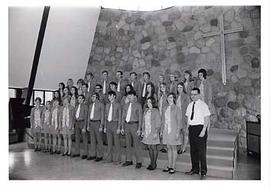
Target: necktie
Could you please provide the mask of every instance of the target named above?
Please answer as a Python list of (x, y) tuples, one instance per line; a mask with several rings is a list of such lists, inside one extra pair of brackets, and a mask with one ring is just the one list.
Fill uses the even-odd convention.
[(91, 82), (88, 82), (88, 92), (90, 92), (90, 90)]
[(131, 118), (131, 107), (132, 103), (130, 103), (128, 109), (126, 118), (126, 122), (129, 122)]
[(194, 101), (192, 108), (191, 118), (189, 119), (193, 120), (194, 116), (194, 111), (195, 103)]
[(112, 120), (112, 102), (110, 105), (108, 117), (108, 121), (111, 122)]
[(143, 97), (145, 97), (146, 87), (146, 83), (144, 83), (143, 91), (142, 96)]
[(104, 80), (103, 85), (103, 94), (106, 94), (106, 80)]
[(80, 111), (80, 103), (79, 105), (76, 112), (76, 119), (80, 118), (79, 117)]
[(134, 87), (134, 82), (131, 83), (132, 87)]
[(120, 82), (119, 80), (117, 87), (117, 92), (120, 92)]
[(94, 117), (95, 103), (93, 103), (90, 115), (90, 116), (91, 121)]

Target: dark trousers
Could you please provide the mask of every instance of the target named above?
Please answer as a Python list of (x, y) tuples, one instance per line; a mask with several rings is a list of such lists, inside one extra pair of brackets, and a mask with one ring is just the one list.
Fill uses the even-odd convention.
[(112, 161), (114, 160), (113, 157), (113, 145), (115, 146), (115, 161), (121, 161), (120, 154), (120, 136), (121, 135), (117, 134), (118, 122), (107, 122), (106, 132), (108, 145), (108, 149), (107, 160)]
[(141, 163), (142, 162), (141, 149), (140, 142), (139, 138), (137, 134), (138, 127), (138, 123), (125, 123), (125, 129), (126, 147), (127, 147), (126, 152), (126, 160), (128, 161), (132, 161), (132, 146), (131, 148), (132, 141), (133, 141), (135, 152), (136, 161), (137, 163)]
[(82, 155), (87, 155), (88, 147), (88, 143), (87, 134), (86, 132), (82, 132), (82, 128), (83, 129), (85, 125), (85, 121), (84, 120), (82, 121), (76, 121), (75, 124), (75, 149), (74, 154), (80, 154), (80, 141), (82, 136), (83, 141), (82, 146), (83, 144), (83, 151)]
[(207, 144), (206, 146), (207, 138), (207, 129), (204, 137), (199, 137), (199, 135), (203, 127), (203, 125), (197, 125), (195, 126), (189, 126), (189, 135), (190, 147), (190, 151), (192, 166), (192, 170), (196, 172), (198, 172), (200, 171), (199, 164), (200, 162), (201, 170), (201, 174), (206, 174), (207, 172), (206, 154), (206, 150)]
[(91, 151), (89, 156), (103, 157), (103, 141), (102, 136), (103, 138), (103, 132), (99, 132), (100, 122), (101, 121), (94, 121), (96, 122), (91, 121), (90, 124), (90, 133), (91, 147)]

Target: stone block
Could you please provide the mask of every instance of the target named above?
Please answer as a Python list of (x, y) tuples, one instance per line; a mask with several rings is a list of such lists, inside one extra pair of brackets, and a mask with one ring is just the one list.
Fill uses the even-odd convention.
[(249, 32), (246, 30), (244, 31), (239, 32), (240, 39), (241, 38), (247, 38), (249, 36)]
[(132, 53), (134, 57), (139, 58), (141, 57), (141, 55), (138, 50), (134, 50)]
[(190, 53), (193, 54), (191, 53), (200, 54), (200, 49), (196, 47), (192, 47), (189, 49), (189, 53)]
[(236, 72), (238, 69), (238, 65), (233, 65), (232, 67), (231, 65), (230, 71), (232, 72)]
[(183, 32), (189, 32), (193, 30), (193, 26), (191, 25), (186, 25), (182, 31)]
[(254, 68), (259, 68), (260, 66), (260, 62), (258, 58), (257, 57), (253, 57), (255, 58), (252, 58), (251, 63), (251, 67)]
[(176, 22), (175, 20), (175, 25), (178, 30), (182, 31), (185, 27), (185, 23), (181, 22), (183, 21), (178, 20)]
[(138, 18), (135, 20), (135, 24), (136, 26), (145, 25), (145, 20), (141, 19), (142, 18)]
[(210, 52), (210, 48), (208, 47), (202, 47), (201, 51), (202, 53), (206, 53)]
[(156, 59), (152, 59), (151, 62), (151, 66), (155, 67), (159, 67), (160, 66), (160, 62), (157, 60)]
[(172, 26), (173, 22), (171, 21), (165, 21), (161, 23), (163, 24), (162, 25), (165, 27)]
[(203, 33), (207, 33), (211, 31), (211, 27), (210, 24), (205, 24), (201, 26), (200, 29)]
[(240, 107), (240, 104), (238, 102), (230, 101), (229, 101), (227, 105), (228, 107), (234, 110), (235, 110)]
[(209, 47), (211, 47), (212, 44), (215, 43), (215, 39), (213, 38), (209, 38), (206, 42), (206, 46)]
[(245, 47), (240, 48), (240, 54), (243, 56), (247, 54), (248, 52), (248, 47), (245, 46)]
[(142, 44), (148, 42), (152, 41), (151, 40), (151, 37), (147, 36), (147, 37), (142, 38), (140, 42)]

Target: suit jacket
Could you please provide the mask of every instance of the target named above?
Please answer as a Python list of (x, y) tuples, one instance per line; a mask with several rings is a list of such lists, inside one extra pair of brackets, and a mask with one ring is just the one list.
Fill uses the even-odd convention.
[[(109, 90), (109, 86), (110, 80), (109, 77), (106, 81), (106, 93), (105, 93), (106, 95)], [(102, 92), (101, 92), (103, 95), (103, 87), (104, 81), (102, 78), (102, 81), (101, 79), (99, 83), (102, 87)]]
[[(83, 104), (78, 104), (75, 109), (74, 112), (75, 112), (74, 116), (75, 114), (75, 119), (78, 120), (83, 120), (87, 121), (88, 107), (84, 102)], [(79, 105), (81, 106), (80, 107), (79, 118), (76, 118), (76, 114), (79, 107)]]
[[(68, 104), (69, 110), (69, 126), (70, 128), (74, 128), (75, 120), (75, 109), (72, 105)], [(60, 109), (59, 122), (60, 120), (60, 129), (64, 128), (63, 127), (63, 123), (62, 121), (63, 117), (63, 114), (64, 106), (61, 106)]]
[[(88, 85), (90, 95), (94, 92), (96, 84), (97, 84), (97, 81), (94, 79), (93, 79), (89, 81), (85, 79), (85, 83), (87, 83)], [(90, 82), (90, 86), (89, 87), (89, 82)]]
[[(99, 101), (95, 101), (94, 115), (93, 120), (99, 120), (101, 121), (101, 125), (103, 128), (104, 124), (104, 104)], [(87, 124), (89, 127), (90, 120), (90, 116), (92, 108), (92, 107), (94, 103), (90, 103), (87, 117), (88, 122)]]
[[(151, 128), (152, 132), (153, 130), (157, 132), (158, 133), (159, 133), (161, 126), (161, 117), (158, 109), (154, 108), (151, 111)], [(143, 117), (142, 126), (142, 132), (145, 132), (145, 118), (146, 112), (150, 109), (146, 109), (148, 110), (145, 110)]]
[[(115, 102), (112, 103), (112, 121), (118, 121), (118, 128), (122, 127), (121, 126), (121, 119), (122, 121), (121, 116), (122, 112), (120, 103), (115, 101)], [(107, 126), (107, 122), (110, 108), (111, 103), (107, 103), (105, 109), (105, 127)]]
[[(180, 133), (180, 131), (183, 127), (182, 122), (182, 114), (180, 110), (180, 108), (178, 108), (174, 103), (171, 107), (171, 123), (173, 127), (177, 127), (177, 132)], [(165, 124), (165, 113), (167, 109), (169, 106), (168, 104), (167, 107), (164, 108), (162, 115), (162, 131), (163, 129), (163, 128)]]
[[(140, 97), (141, 95), (141, 83), (136, 79), (133, 83), (134, 86), (133, 87), (135, 91), (137, 96)], [(132, 83), (130, 80), (129, 83), (130, 84), (132, 85)]]
[[(140, 103), (134, 102), (132, 104), (131, 116), (130, 120), (131, 122), (134, 121), (138, 121), (139, 127), (140, 128), (141, 128), (142, 122), (142, 107)], [(126, 119), (128, 108), (130, 103), (128, 103), (124, 105), (122, 111), (122, 124), (123, 126)]]
[(84, 92), (86, 93), (81, 93), (85, 96), (85, 100), (84, 103), (88, 105), (91, 101), (91, 93), (89, 92)]
[[(127, 85), (127, 81), (123, 79), (121, 79), (120, 82), (120, 88), (119, 97), (122, 97), (125, 93), (125, 86)], [(115, 79), (116, 84), (119, 84), (118, 83), (118, 81), (119, 80)], [(116, 88), (117, 90), (118, 85), (117, 85)]]
[(177, 83), (175, 82), (172, 83), (171, 81), (168, 86), (169, 88), (169, 92), (171, 92), (175, 94), (177, 94)]
[[(36, 108), (37, 107), (33, 107), (31, 110), (30, 116), (30, 120), (31, 128), (34, 128), (34, 111)], [(40, 106), (39, 106), (38, 110), (39, 108), (40, 112), (41, 125), (42, 127), (42, 114), (44, 107)]]

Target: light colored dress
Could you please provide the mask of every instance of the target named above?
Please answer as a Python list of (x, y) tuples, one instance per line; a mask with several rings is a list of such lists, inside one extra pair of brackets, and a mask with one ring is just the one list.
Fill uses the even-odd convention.
[[(168, 106), (166, 110), (165, 109), (164, 120), (163, 137), (163, 144), (170, 145), (181, 145), (182, 141), (181, 142), (180, 134), (177, 140), (176, 138), (177, 128), (177, 126), (180, 126), (176, 124), (182, 122), (172, 123), (172, 118), (177, 119), (177, 117), (172, 117), (177, 114), (176, 113), (172, 113), (172, 109), (171, 111), (172, 106)], [(174, 106), (177, 108), (179, 107)]]
[(50, 132), (52, 134), (58, 134), (59, 132), (60, 127), (58, 126), (60, 126), (59, 123), (59, 118), (58, 120), (59, 116), (59, 108), (57, 107), (53, 109), (52, 112), (52, 119), (51, 123)]
[[(161, 120), (159, 112), (157, 109), (148, 110), (150, 109), (148, 109), (145, 114), (144, 117), (143, 123), (144, 129), (144, 136), (142, 140), (143, 143), (149, 145), (153, 145), (160, 144), (159, 133), (160, 128), (161, 124)], [(157, 135), (157, 137), (155, 139), (154, 136), (155, 132)]]
[(34, 121), (33, 129), (34, 133), (40, 133), (41, 131), (42, 126), (41, 125), (41, 110), (39, 108), (35, 108), (34, 111), (34, 116), (33, 123)]
[(44, 113), (44, 120), (43, 125), (44, 133), (49, 133), (50, 127), (50, 112), (51, 114), (50, 110), (46, 109)]
[(71, 128), (73, 128), (70, 125), (70, 120), (71, 122), (70, 115), (70, 108), (66, 106), (67, 107), (63, 107), (63, 111), (61, 115), (63, 116), (61, 116), (62, 124), (62, 134), (69, 135), (73, 134), (73, 132)]

